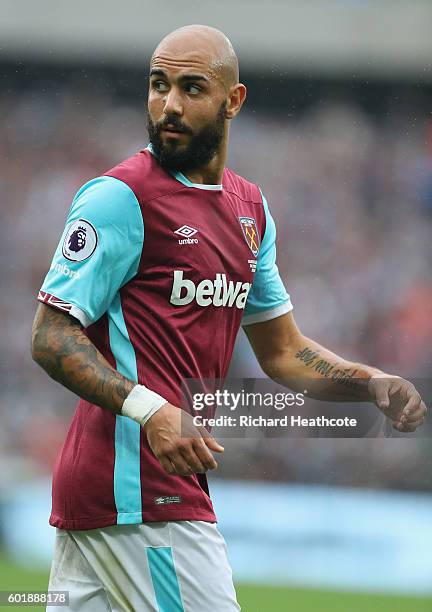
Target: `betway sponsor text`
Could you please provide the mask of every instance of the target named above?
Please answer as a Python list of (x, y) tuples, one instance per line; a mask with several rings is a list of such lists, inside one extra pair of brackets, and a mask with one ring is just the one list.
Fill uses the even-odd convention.
[(207, 279), (201, 280), (197, 286), (191, 279), (183, 278), (183, 270), (174, 270), (174, 276), (170, 303), (177, 306), (189, 305), (194, 299), (199, 306), (206, 307), (212, 305), (218, 307), (224, 306), (233, 307), (244, 309), (246, 304), (248, 293), (251, 287), (251, 283), (228, 280), (225, 273), (217, 273), (215, 280)]

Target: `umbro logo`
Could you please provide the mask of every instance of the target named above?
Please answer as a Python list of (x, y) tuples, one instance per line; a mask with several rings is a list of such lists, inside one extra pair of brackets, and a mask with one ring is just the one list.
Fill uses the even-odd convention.
[(191, 238), (190, 237), (197, 233), (198, 230), (195, 229), (187, 225), (184, 225), (173, 232), (180, 235), (180, 236), (187, 237)]
[(198, 238), (191, 238), (199, 231), (187, 225), (184, 225), (173, 232), (178, 235), (184, 237), (178, 240), (178, 244), (194, 244), (198, 243)]

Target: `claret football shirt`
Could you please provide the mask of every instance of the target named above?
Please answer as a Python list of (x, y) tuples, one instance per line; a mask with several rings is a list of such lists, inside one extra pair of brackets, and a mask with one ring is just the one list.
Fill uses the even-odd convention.
[[(112, 365), (127, 378), (147, 386), (175, 405), (180, 405), (182, 380), (187, 379), (225, 379), (239, 326), (272, 319), (291, 310), (291, 303), (279, 276), (275, 261), (275, 226), (266, 201), (259, 188), (226, 168), (221, 185), (192, 184), (182, 173), (169, 173), (162, 169), (148, 147), (82, 187), (75, 196), (54, 258), (39, 294), (39, 300), (78, 319), (88, 337)], [(111, 525), (173, 520), (200, 520), (216, 522), (205, 475), (179, 476), (166, 474), (149, 447), (145, 433), (135, 421), (80, 399), (65, 441), (54, 467), (51, 524), (59, 528), (84, 530)]]

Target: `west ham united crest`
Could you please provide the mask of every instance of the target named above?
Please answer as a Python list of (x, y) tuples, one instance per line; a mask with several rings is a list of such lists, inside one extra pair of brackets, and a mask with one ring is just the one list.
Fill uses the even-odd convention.
[(247, 217), (239, 217), (239, 221), (242, 228), (243, 234), (246, 241), (254, 256), (256, 257), (258, 253), (260, 244), (258, 231), (257, 229), (256, 222), (254, 218)]

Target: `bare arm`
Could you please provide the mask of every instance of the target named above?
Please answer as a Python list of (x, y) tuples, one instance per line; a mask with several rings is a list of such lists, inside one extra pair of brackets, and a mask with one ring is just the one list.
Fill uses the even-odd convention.
[(367, 388), (370, 377), (382, 372), (378, 369), (365, 365), (345, 360), (302, 334), (295, 323), (292, 313), (287, 314), (269, 321), (244, 327), (248, 338), (264, 372), (272, 379), (279, 379), (295, 390), (300, 390), (304, 383), (309, 383), (314, 396), (320, 399), (335, 398), (355, 400), (366, 400), (371, 398)]
[[(32, 337), (32, 355), (34, 360), (55, 380), (84, 399), (115, 413), (120, 413), (124, 401), (136, 384), (123, 376), (112, 367), (86, 336), (77, 320), (44, 304), (39, 304), (33, 324)], [(189, 475), (217, 468), (217, 463), (209, 449), (219, 453), (224, 450), (208, 432), (202, 427), (195, 428), (191, 422), (192, 417), (167, 402), (149, 419), (144, 427), (151, 448), (165, 470), (168, 474)], [(180, 434), (189, 428), (190, 439), (185, 439)]]
[(67, 314), (56, 310), (44, 304), (39, 304), (33, 324), (32, 333), (32, 357), (48, 374), (52, 378), (84, 399), (115, 413), (120, 413), (123, 402), (136, 383), (130, 381), (113, 368), (87, 337), (83, 332), (79, 322)]
[(245, 327), (245, 331), (262, 368), (269, 377), (280, 382), (297, 391), (301, 391), (306, 387), (311, 397), (324, 400), (373, 401), (393, 422), (395, 428), (401, 431), (413, 431), (423, 423), (426, 412), (426, 408), (413, 384), (401, 378), (387, 374), (371, 366), (348, 361), (338, 356), (302, 334), (295, 323), (292, 313), (288, 313), (282, 316), (266, 322), (254, 324)]

